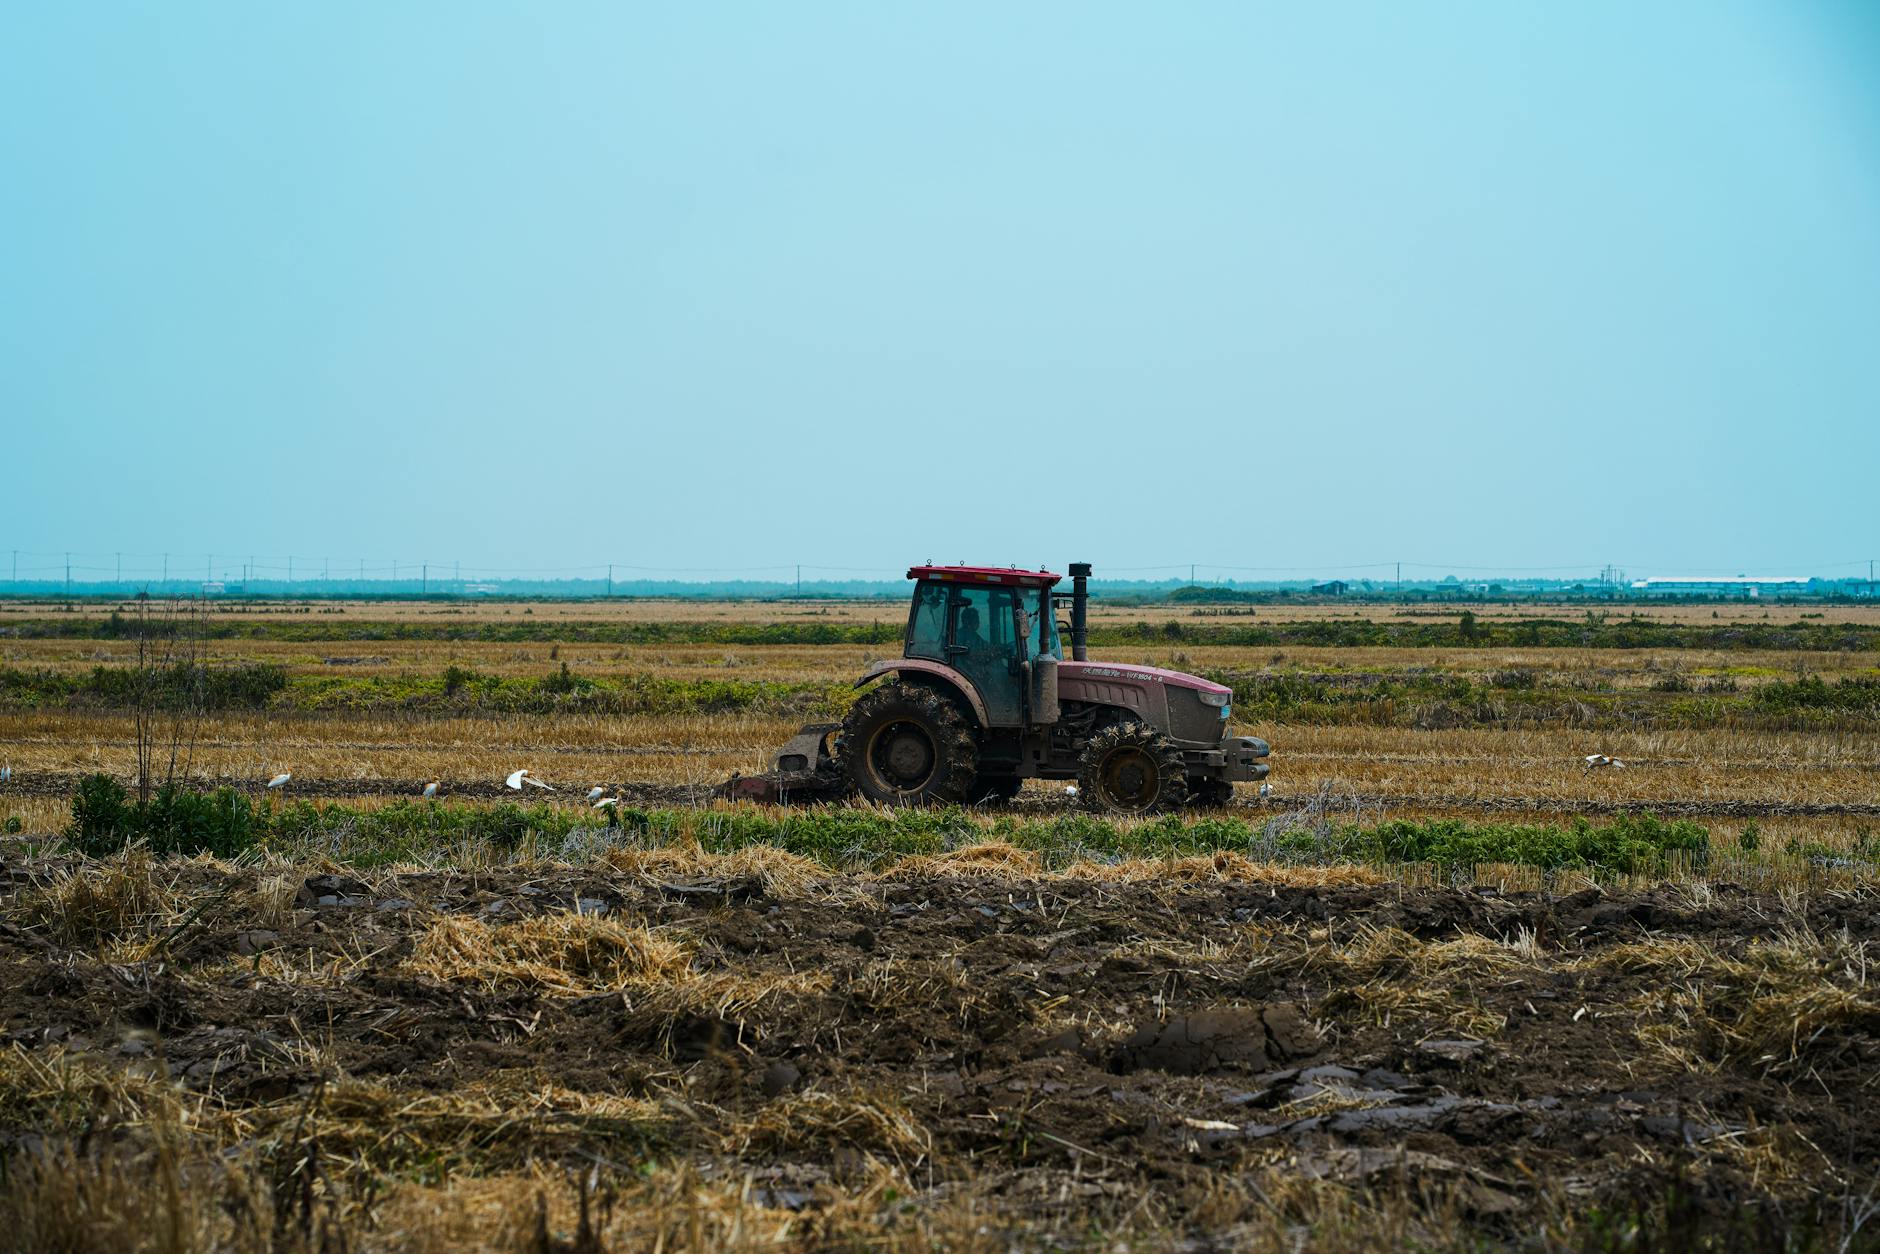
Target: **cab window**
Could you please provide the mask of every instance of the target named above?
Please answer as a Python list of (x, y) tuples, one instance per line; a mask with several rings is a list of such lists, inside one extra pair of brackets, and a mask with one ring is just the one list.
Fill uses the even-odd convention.
[(907, 656), (946, 661), (945, 647), (948, 615), (948, 589), (943, 583), (922, 582), (918, 587), (911, 612), (907, 634)]

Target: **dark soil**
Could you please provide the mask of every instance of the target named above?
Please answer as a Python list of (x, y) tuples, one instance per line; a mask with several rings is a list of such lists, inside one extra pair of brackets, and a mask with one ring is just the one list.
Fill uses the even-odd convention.
[[(660, 879), (602, 870), (504, 870), (306, 878), (291, 923), (273, 928), (211, 909), (151, 961), (115, 965), (69, 951), (0, 913), (0, 1034), (26, 1051), (88, 1051), (131, 1067), (160, 1060), (183, 1085), (239, 1104), (288, 1101), (337, 1072), (440, 1093), (500, 1070), (527, 1070), (571, 1091), (678, 1095), (722, 1126), (806, 1092), (883, 1094), (904, 1105), (932, 1142), (903, 1168), (933, 1189), (996, 1172), (1012, 1205), (1073, 1186), (1097, 1208), (1157, 1190), (1172, 1196), (1284, 1149), (1289, 1170), (1355, 1182), (1408, 1169), (1456, 1184), (1486, 1233), (1517, 1236), (1538, 1192), (1566, 1187), (1589, 1199), (1622, 1200), (1659, 1184), (1665, 1163), (1689, 1162), (1719, 1203), (1782, 1206), (1782, 1183), (1743, 1167), (1735, 1146), (1797, 1133), (1818, 1151), (1796, 1167), (1824, 1189), (1873, 1175), (1880, 1139), (1866, 1096), (1880, 1062), (1880, 1021), (1837, 1022), (1807, 1043), (1803, 1060), (1739, 1058), (1695, 1035), (1696, 1070), (1674, 1066), (1641, 1045), (1633, 1002), (1663, 985), (1665, 976), (1575, 961), (1642, 938), (1690, 938), (1729, 956), (1797, 921), (1775, 901), (1723, 886), (1697, 904), (1685, 893), (1537, 895), (1458, 890), (911, 877), (829, 881), (849, 895), (774, 895), (759, 879)], [(619, 993), (578, 996), (483, 992), (415, 977), (404, 963), (418, 934), (444, 914), (500, 921), (577, 908), (673, 927), (695, 945), (700, 966), (755, 975), (827, 971), (829, 991), (769, 998), (749, 1013), (656, 1015)], [(1544, 958), (1514, 974), (1446, 988), (1506, 1025), (1472, 1037), (1442, 1012), (1378, 1011), (1320, 959), (1329, 947), (1386, 927), (1429, 941), (1528, 938)], [(861, 1151), (907, 1158), (905, 1151), (806, 1132), (803, 1146), (749, 1151), (741, 1162), (782, 1206), (811, 1205), (815, 1183), (854, 1170)], [(1852, 893), (1812, 899), (1805, 924), (1868, 945), (1880, 939), (1880, 897)], [(252, 956), (272, 949), (309, 959), (357, 957), (352, 973), (327, 985), (290, 984), (258, 974)], [(646, 1130), (648, 1155), (694, 1154), (706, 1171), (731, 1169), (679, 1125)], [(1210, 952), (1264, 923), (1288, 929), (1265, 954)], [(1424, 991), (1427, 975), (1408, 963), (1378, 976), (1386, 990)], [(184, 872), (209, 892), (229, 873), (198, 864)], [(16, 887), (46, 870), (13, 863)], [(318, 1040), (321, 1070), (293, 1042)], [(0, 1142), (38, 1131), (0, 1123)]]

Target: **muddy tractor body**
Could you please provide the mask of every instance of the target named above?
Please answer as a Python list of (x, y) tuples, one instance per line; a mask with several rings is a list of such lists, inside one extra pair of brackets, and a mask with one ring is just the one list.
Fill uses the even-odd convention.
[[(1012, 798), (1027, 778), (1077, 781), (1080, 795), (1092, 808), (1139, 813), (1226, 803), (1235, 783), (1265, 777), (1268, 746), (1258, 738), (1229, 736), (1232, 690), (1202, 678), (1156, 667), (1089, 661), (1086, 648), (1089, 565), (1071, 565), (1072, 593), (1057, 593), (1060, 574), (1006, 568), (917, 566), (901, 657), (872, 663), (855, 682), (868, 687), (842, 722), (807, 725), (775, 756), (770, 774), (732, 780), (726, 794), (765, 800), (813, 800), (854, 792), (883, 804), (973, 804)], [(1057, 610), (1069, 606), (1070, 657), (1065, 659)]]

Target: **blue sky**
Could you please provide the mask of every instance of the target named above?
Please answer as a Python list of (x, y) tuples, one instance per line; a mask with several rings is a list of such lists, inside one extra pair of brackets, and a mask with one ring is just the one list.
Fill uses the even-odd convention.
[(1853, 573), (1880, 545), (1880, 6), (1824, 2), (1093, 5), (525, 5), (15, 3), (0, 16), (0, 423), (7, 463), (0, 550), (253, 553), (545, 569), (609, 561), (658, 568), (754, 568), (794, 562), (888, 572), (917, 559), (1311, 569), (1400, 560), (1467, 567)]

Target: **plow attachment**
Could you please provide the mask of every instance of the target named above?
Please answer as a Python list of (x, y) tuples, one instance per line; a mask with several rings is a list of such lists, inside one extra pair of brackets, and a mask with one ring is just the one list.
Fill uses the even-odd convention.
[(850, 793), (852, 785), (830, 750), (830, 737), (841, 729), (839, 722), (804, 725), (774, 756), (770, 772), (756, 776), (735, 775), (717, 790), (718, 796), (773, 804), (833, 800)]

